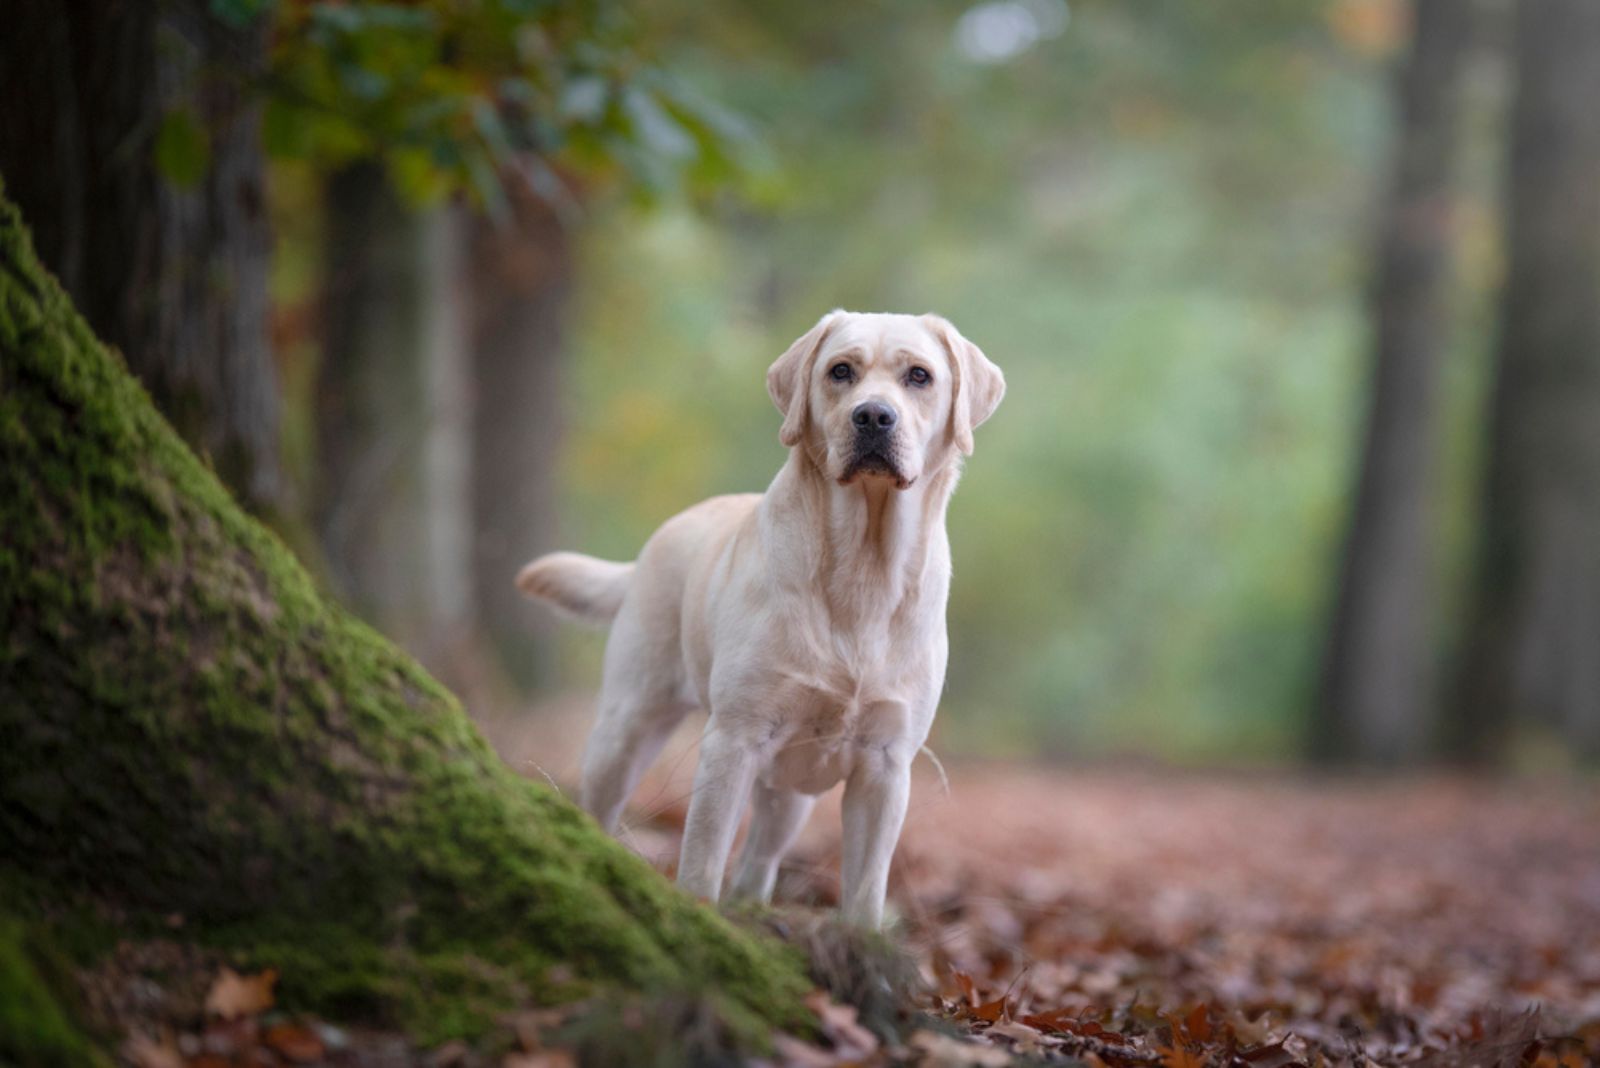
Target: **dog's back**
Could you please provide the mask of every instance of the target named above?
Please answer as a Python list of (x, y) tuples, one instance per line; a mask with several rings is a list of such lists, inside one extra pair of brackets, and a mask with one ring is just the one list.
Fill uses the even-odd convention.
[[(610, 561), (565, 550), (543, 555), (522, 568), (515, 582), (524, 595), (547, 603), (572, 620), (596, 626), (612, 626), (632, 593), (631, 613), (639, 617), (635, 622), (650, 628), (657, 642), (665, 640), (676, 646), (682, 623), (679, 617), (696, 562), (707, 554), (715, 553), (759, 504), (760, 494), (741, 494), (712, 497), (667, 520), (651, 537), (641, 551), (638, 563)], [(640, 574), (639, 564), (648, 564)]]

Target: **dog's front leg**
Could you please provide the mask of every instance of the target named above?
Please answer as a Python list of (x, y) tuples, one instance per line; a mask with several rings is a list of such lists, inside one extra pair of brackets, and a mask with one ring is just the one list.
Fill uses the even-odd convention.
[(710, 728), (703, 737), (678, 868), (678, 883), (684, 890), (713, 903), (719, 898), (725, 867), (736, 831), (750, 792), (756, 769), (756, 754), (753, 747), (726, 731)]
[(843, 916), (848, 922), (875, 929), (881, 925), (891, 859), (904, 822), (910, 791), (910, 761), (894, 756), (887, 748), (859, 761), (847, 781), (843, 802), (843, 834), (841, 871)]

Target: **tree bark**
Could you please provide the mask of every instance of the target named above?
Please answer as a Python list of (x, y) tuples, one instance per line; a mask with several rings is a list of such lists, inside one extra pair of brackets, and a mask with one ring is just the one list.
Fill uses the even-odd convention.
[(336, 173), (328, 182), (328, 282), (325, 288), (326, 332), (316, 397), (319, 459), (314, 512), (332, 584), (351, 606), (431, 667), (445, 674), (473, 629), (471, 550), (472, 509), (470, 363), (465, 269), (467, 221), (454, 206), (413, 212), (399, 202), (379, 164), (365, 162)]
[(184, 934), (283, 972), (281, 991), (291, 1006), (323, 1011), (375, 1010), (434, 1037), (473, 1029), (517, 1000), (571, 997), (584, 988), (706, 992), (750, 1021), (798, 1021), (806, 985), (790, 957), (687, 898), (552, 791), (518, 777), (497, 760), (455, 701), (405, 655), (329, 602), (271, 533), (247, 516), (173, 432), (34, 259), (17, 211), (0, 196), (0, 737), (0, 889), (64, 907), (80, 902), (112, 909), (125, 928), (173, 929), (162, 917), (181, 916)]
[(1454, 749), (1463, 758), (1483, 762), (1496, 756), (1515, 723), (1542, 723), (1562, 730), (1581, 752), (1600, 757), (1600, 122), (1594, 109), (1600, 94), (1600, 6), (1589, 0), (1522, 0), (1515, 18), (1516, 83), (1507, 192), (1508, 264), (1491, 412), (1488, 470), (1475, 608), (1461, 673)]
[[(266, 62), (266, 19), (238, 29), (212, 18), (203, 0), (158, 4), (103, 0), (66, 4), (29, 0), (8, 13), (6, 33), (0, 35), (0, 98), (27, 104), (0, 109), (0, 168), (19, 203), (40, 228), (40, 251), (99, 334), (115, 345), (186, 440), (209, 456), (219, 472), (252, 511), (273, 512), (284, 504), (278, 452), (278, 385), (268, 341), (267, 274), (270, 239), (266, 219), (259, 105), (248, 82)], [(153, 152), (165, 117), (174, 113), (191, 114), (208, 136), (205, 173), (192, 187), (180, 188), (157, 173)]]
[(473, 502), (475, 596), (484, 637), (509, 676), (525, 689), (549, 684), (553, 669), (554, 620), (522, 597), (512, 583), (519, 566), (556, 546), (557, 461), (564, 423), (561, 405), (567, 326), (573, 283), (573, 242), (560, 216), (550, 205), (523, 189), (516, 198), (513, 219), (499, 226), (484, 218), (477, 221), (473, 243), (471, 287), (475, 304), (474, 380), (477, 387), (474, 427)]
[(1417, 0), (1410, 55), (1399, 77), (1400, 121), (1392, 177), (1382, 217), (1373, 305), (1374, 348), (1370, 401), (1353, 511), (1345, 540), (1321, 671), (1312, 736), (1315, 757), (1388, 765), (1416, 760), (1431, 746), (1435, 692), (1433, 564), (1435, 459), (1440, 436), (1438, 389), (1441, 362), (1449, 344), (1449, 308), (1457, 229), (1453, 206), (1465, 84), (1474, 34), (1475, 0)]

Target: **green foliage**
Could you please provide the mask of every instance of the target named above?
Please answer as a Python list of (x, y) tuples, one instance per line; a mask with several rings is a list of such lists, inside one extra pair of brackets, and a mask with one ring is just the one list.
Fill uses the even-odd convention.
[[(578, 171), (593, 181), (621, 181), (646, 198), (721, 183), (753, 158), (750, 136), (741, 121), (653, 64), (626, 5), (614, 0), (556, 3), (537, 0), (424, 0), (418, 3), (278, 3), (264, 134), (271, 154), (335, 165), (365, 156), (384, 159), (401, 191), (421, 202), (454, 187), (467, 187), (492, 211), (503, 210), (505, 176), (516, 174), (541, 195), (557, 201), (567, 194), (559, 170)], [(252, 6), (236, 0), (212, 0), (218, 12)]]
[(62, 992), (67, 983), (61, 968), (53, 963), (53, 958), (15, 917), (0, 911), (0, 1063), (17, 1068), (104, 1068), (110, 1063), (87, 1038), (63, 1005)]
[(177, 109), (166, 114), (157, 133), (154, 146), (154, 158), (158, 171), (171, 183), (181, 188), (189, 188), (198, 184), (203, 178), (209, 165), (209, 137), (204, 127), (190, 109)]

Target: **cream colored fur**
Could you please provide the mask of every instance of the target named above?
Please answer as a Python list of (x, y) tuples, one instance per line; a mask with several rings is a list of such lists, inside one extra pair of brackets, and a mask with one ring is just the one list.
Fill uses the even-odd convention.
[[(842, 910), (855, 923), (880, 926), (891, 858), (907, 808), (911, 761), (929, 735), (948, 659), (945, 612), (951, 570), (944, 514), (977, 426), (999, 405), (1005, 386), (1001, 371), (941, 317), (832, 312), (802, 337), (768, 370), (768, 391), (784, 417), (779, 435), (791, 455), (765, 493), (710, 498), (659, 527), (631, 566), (563, 552), (539, 558), (517, 576), (520, 589), (584, 620), (611, 623), (598, 714), (582, 766), (582, 804), (613, 832), (627, 798), (684, 714), (697, 706), (708, 711), (677, 878), (685, 889), (715, 902), (741, 814), (751, 804), (753, 820), (730, 889), (736, 895), (769, 900), (779, 864), (819, 795), (843, 780)], [(893, 412), (892, 429), (872, 429), (884, 405)]]

